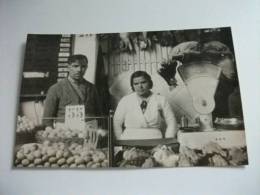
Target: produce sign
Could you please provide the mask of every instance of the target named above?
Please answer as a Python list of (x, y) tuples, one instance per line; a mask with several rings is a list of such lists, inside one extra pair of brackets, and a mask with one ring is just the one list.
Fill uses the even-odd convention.
[(70, 127), (71, 128), (84, 129), (85, 123), (85, 109), (84, 105), (69, 105), (71, 106), (66, 106), (65, 115), (65, 122), (66, 126)]

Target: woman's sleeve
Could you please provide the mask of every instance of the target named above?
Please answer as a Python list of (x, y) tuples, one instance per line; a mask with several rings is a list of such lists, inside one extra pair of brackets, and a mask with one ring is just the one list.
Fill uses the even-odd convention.
[(167, 126), (166, 130), (165, 135), (166, 138), (175, 137), (177, 136), (177, 131), (178, 129), (176, 119), (173, 111), (172, 110), (171, 106), (170, 105), (165, 98), (163, 98), (162, 105), (162, 109), (164, 118)]
[(114, 136), (117, 138), (115, 139), (120, 139), (120, 137), (123, 131), (123, 125), (125, 120), (126, 106), (123, 100), (121, 100), (118, 105), (115, 111), (114, 116), (113, 122), (114, 130)]

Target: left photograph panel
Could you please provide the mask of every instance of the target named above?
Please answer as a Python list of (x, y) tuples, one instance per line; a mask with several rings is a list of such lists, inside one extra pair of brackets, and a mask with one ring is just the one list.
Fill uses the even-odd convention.
[(108, 145), (110, 140), (108, 135), (108, 131), (111, 121), (108, 111), (109, 106), (108, 95), (107, 79), (105, 75), (105, 68), (102, 56), (102, 50), (98, 43), (96, 35), (89, 34), (79, 35), (62, 34), (60, 35), (50, 35), (28, 34), (27, 40), (21, 84), (17, 117), (17, 124), (14, 150), (13, 167), (18, 168), (103, 168), (110, 167)]

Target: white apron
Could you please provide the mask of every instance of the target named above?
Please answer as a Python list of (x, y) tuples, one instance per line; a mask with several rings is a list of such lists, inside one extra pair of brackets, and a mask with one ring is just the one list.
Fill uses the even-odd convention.
[(136, 94), (134, 93), (135, 94), (131, 94), (127, 100), (127, 103), (125, 115), (125, 129), (121, 135), (120, 139), (155, 139), (162, 138), (161, 128), (162, 118), (162, 112), (161, 107), (160, 105), (156, 95), (152, 94), (148, 102), (147, 107), (144, 113), (142, 111), (140, 107), (140, 103)]

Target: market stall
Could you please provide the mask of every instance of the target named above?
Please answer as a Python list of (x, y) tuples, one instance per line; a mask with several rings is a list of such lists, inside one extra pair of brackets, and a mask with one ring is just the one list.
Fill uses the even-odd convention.
[[(247, 164), (247, 156), (243, 116), (231, 32), (231, 28), (213, 28), (211, 29), (200, 29), (168, 31), (116, 33), (89, 35), (29, 35), (24, 68), (15, 146), (14, 167), (92, 168), (111, 167), (141, 167), (145, 168), (158, 167), (205, 166), (235, 166)], [(136, 80), (135, 85), (147, 84), (146, 88), (139, 89), (134, 86), (133, 73)], [(68, 113), (67, 109), (81, 109), (82, 113)], [(129, 112), (128, 124), (124, 121), (125, 109)], [(116, 138), (115, 132), (120, 132), (125, 135), (120, 139)], [(120, 130), (115, 131), (115, 121), (119, 121)], [(131, 123), (130, 131), (125, 131), (126, 125)], [(47, 108), (47, 112), (43, 115), (43, 107)], [(138, 91), (148, 96), (137, 95)], [(47, 120), (53, 124), (41, 123)], [(151, 136), (147, 136), (151, 131), (155, 133)], [(116, 113), (118, 106), (120, 111)], [(47, 61), (48, 66), (44, 67)], [(120, 104), (123, 98), (124, 102)]]

